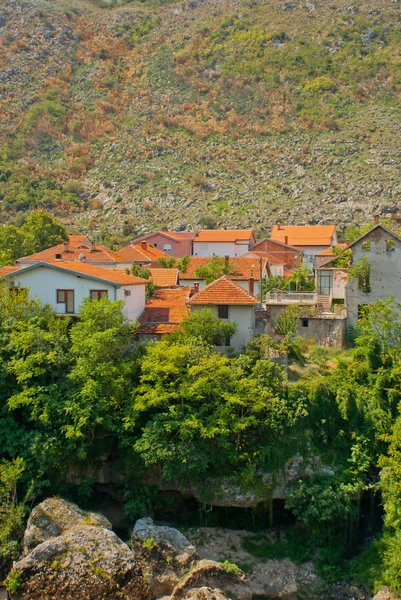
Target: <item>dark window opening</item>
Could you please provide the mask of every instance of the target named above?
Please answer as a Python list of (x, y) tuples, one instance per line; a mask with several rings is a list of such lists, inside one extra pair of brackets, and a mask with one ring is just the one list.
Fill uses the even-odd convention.
[(387, 239), (386, 242), (386, 252), (394, 252), (395, 250), (395, 240), (393, 239)]
[(369, 241), (367, 241), (362, 243), (362, 251), (365, 252), (369, 252), (371, 248), (371, 242)]
[(218, 308), (218, 317), (221, 319), (228, 319), (228, 305), (219, 305)]
[(55, 257), (57, 259), (62, 259), (62, 255), (60, 254), (56, 254)]
[(309, 323), (308, 319), (302, 319), (302, 327), (304, 328), (308, 328), (309, 324)]

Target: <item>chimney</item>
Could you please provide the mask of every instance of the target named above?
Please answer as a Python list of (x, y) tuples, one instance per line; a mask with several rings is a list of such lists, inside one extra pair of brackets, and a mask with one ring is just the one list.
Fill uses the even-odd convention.
[(143, 241), (142, 240), (141, 245), (142, 250), (147, 251), (147, 242), (145, 241)]
[(374, 223), (374, 225), (378, 225), (379, 224), (380, 216), (379, 214), (375, 214), (373, 219)]
[(194, 282), (194, 294), (197, 294), (199, 291), (199, 282)]
[(280, 219), (277, 219), (276, 221), (277, 225), (277, 229), (280, 230), (282, 229)]
[(288, 245), (288, 236), (285, 236), (285, 244)]
[(225, 255), (224, 259), (225, 267), (226, 268), (230, 267), (229, 266), (229, 257), (230, 259), (229, 255)]
[(63, 245), (63, 252), (68, 252), (68, 242), (64, 242)]
[(254, 279), (255, 278), (251, 277), (249, 279), (249, 293), (252, 295), (254, 295)]
[(91, 242), (91, 252), (95, 252), (96, 249), (95, 242)]
[(350, 244), (351, 242), (348, 238), (346, 241), (346, 246), (348, 247)]

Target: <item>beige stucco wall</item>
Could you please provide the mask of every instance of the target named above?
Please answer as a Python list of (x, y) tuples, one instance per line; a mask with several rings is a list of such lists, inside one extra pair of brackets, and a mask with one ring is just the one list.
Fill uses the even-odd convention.
[[(401, 241), (395, 240), (394, 252), (386, 252), (386, 239), (394, 239), (384, 230), (380, 228), (373, 231), (359, 242), (352, 247), (354, 263), (362, 257), (366, 257), (370, 265), (370, 285), (371, 289), (370, 293), (365, 293), (359, 289), (357, 279), (349, 280), (346, 289), (346, 303), (348, 311), (348, 323), (350, 327), (355, 326), (358, 318), (358, 305), (369, 304), (377, 300), (383, 300), (392, 294), (397, 302), (401, 302)], [(362, 251), (362, 244), (366, 241), (371, 241), (370, 250), (369, 252)]]

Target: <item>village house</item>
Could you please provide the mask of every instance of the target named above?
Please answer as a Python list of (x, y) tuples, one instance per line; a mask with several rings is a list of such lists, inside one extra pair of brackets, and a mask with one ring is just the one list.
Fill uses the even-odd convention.
[(266, 239), (254, 245), (248, 253), (244, 255), (244, 258), (251, 257), (262, 258), (267, 260), (270, 274), (272, 276), (280, 276), (285, 277), (290, 276), (297, 267), (302, 264), (302, 251), (287, 244), (270, 239)]
[(272, 228), (271, 235), (271, 239), (294, 247), (303, 252), (303, 261), (309, 268), (313, 270), (315, 266), (315, 256), (327, 248), (338, 245), (338, 239), (335, 225), (311, 225), (289, 226), (278, 223)]
[(39, 299), (43, 305), (50, 305), (58, 315), (77, 315), (83, 300), (89, 297), (93, 299), (99, 299), (106, 296), (113, 301), (121, 299), (124, 303), (123, 313), (130, 321), (135, 321), (143, 311), (145, 306), (145, 288), (147, 280), (126, 274), (124, 270), (114, 270), (80, 262), (61, 262), (55, 263), (38, 262), (29, 265), (0, 268), (0, 276), (8, 281), (10, 290), (14, 293), (19, 293), (23, 290), (28, 290), (31, 298)]
[(177, 330), (182, 322), (189, 314), (188, 303), (191, 291), (191, 287), (178, 287), (174, 288), (158, 288), (148, 301), (144, 310), (138, 320), (140, 325), (136, 332), (140, 341), (160, 340), (164, 335), (169, 334)]
[(155, 265), (159, 258), (169, 258), (169, 255), (155, 247), (146, 241), (143, 241), (138, 244), (131, 243), (122, 247), (122, 248), (115, 253), (121, 260), (131, 265), (135, 264), (141, 267), (146, 266)]
[(95, 244), (89, 237), (85, 236), (70, 235), (68, 241), (31, 255), (20, 258), (16, 263), (20, 266), (26, 266), (40, 262), (82, 262), (105, 268), (128, 268), (132, 263), (126, 261), (115, 252), (102, 245)]
[(142, 236), (141, 236), (129, 242), (122, 247), (124, 248), (128, 245), (137, 245), (144, 242), (171, 256), (180, 257), (192, 254), (192, 244), (196, 234), (192, 232), (181, 232), (159, 231)]
[(193, 241), (193, 255), (201, 257), (211, 257), (215, 255), (220, 256), (238, 257), (242, 256), (248, 252), (252, 246), (256, 245), (256, 239), (252, 229), (238, 230), (202, 230), (198, 233)]
[[(384, 300), (393, 295), (397, 302), (401, 302), (401, 282), (399, 274), (401, 269), (401, 238), (386, 227), (380, 224), (376, 225), (347, 247), (345, 251), (352, 250), (352, 267), (355, 268), (359, 263), (362, 267), (359, 277), (349, 277), (344, 290), (344, 297), (348, 315), (348, 327), (354, 327), (364, 307), (378, 300)], [(321, 268), (319, 277), (323, 277), (325, 272), (329, 273), (332, 266), (330, 261), (325, 268)]]
[[(269, 274), (267, 261), (264, 257), (260, 265), (260, 258), (256, 256), (253, 258), (246, 257), (236, 258), (230, 258), (229, 256), (221, 257), (222, 263), (226, 269), (230, 269), (229, 277), (244, 289), (249, 291), (250, 281), (253, 286), (253, 294), (257, 296), (260, 292), (260, 278), (267, 278)], [(183, 286), (189, 286), (193, 287), (197, 282), (199, 285), (199, 289), (205, 287), (206, 283), (205, 279), (196, 275), (196, 271), (201, 267), (207, 267), (212, 258), (208, 257), (190, 257), (187, 267), (184, 271), (179, 271), (179, 284)]]
[(191, 311), (201, 310), (205, 308), (210, 308), (217, 317), (228, 322), (235, 322), (237, 325), (237, 331), (230, 339), (222, 340), (223, 344), (216, 347), (216, 350), (226, 353), (228, 347), (233, 348), (236, 352), (240, 351), (245, 344), (255, 336), (255, 308), (258, 304), (258, 299), (252, 294), (252, 287), (249, 292), (245, 290), (236, 282), (227, 276), (223, 276), (200, 290), (195, 284), (194, 295), (190, 298), (189, 303)]
[(153, 282), (156, 287), (173, 287), (178, 285), (178, 278), (179, 272), (177, 268), (149, 268), (150, 276), (149, 280)]

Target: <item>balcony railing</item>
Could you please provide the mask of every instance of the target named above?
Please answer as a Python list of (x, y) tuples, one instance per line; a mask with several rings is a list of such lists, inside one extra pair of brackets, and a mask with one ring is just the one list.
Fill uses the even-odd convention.
[(305, 303), (310, 304), (316, 304), (317, 300), (317, 294), (314, 292), (291, 292), (280, 290), (274, 290), (267, 293), (266, 298), (266, 303), (289, 304)]

